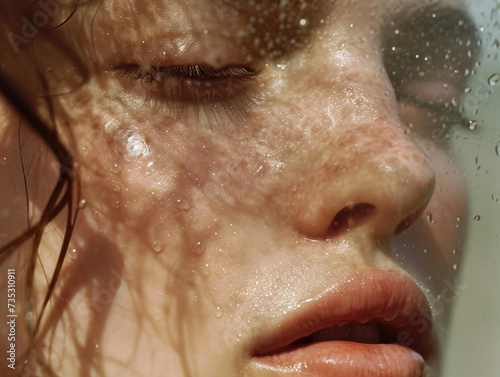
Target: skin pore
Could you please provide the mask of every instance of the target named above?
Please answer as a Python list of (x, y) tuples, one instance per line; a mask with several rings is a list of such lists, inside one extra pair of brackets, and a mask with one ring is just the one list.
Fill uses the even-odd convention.
[[(315, 297), (344, 275), (361, 270), (402, 271), (401, 263), (420, 285), (429, 287), (429, 300), (439, 293), (445, 278), (453, 279), (454, 250), (461, 248), (456, 219), (465, 213), (465, 197), (461, 175), (443, 146), (432, 138), (442, 123), (439, 112), (425, 105), (431, 102), (444, 106), (460, 94), (464, 70), (472, 60), (457, 58), (443, 68), (441, 52), (416, 39), (425, 57), (435, 61), (418, 72), (393, 72), (413, 52), (397, 34), (414, 39), (415, 30), (399, 29), (394, 20), (414, 17), (414, 25), (451, 10), (443, 3), (423, 1), (307, 1), (107, 0), (80, 4), (67, 23), (53, 31), (73, 50), (60, 53), (78, 57), (86, 70), (74, 84), (51, 80), (52, 102), (55, 123), (77, 164), (84, 199), (60, 279), (36, 349), (58, 376), (280, 376), (284, 372), (262, 367), (252, 359), (266, 337), (306, 300)], [(59, 167), (26, 125), (21, 125), (22, 151), (31, 167), (27, 184), (34, 192), (29, 198), (35, 214), (41, 211), (49, 191), (38, 182), (57, 181)], [(45, 272), (52, 271), (58, 257), (62, 218), (52, 223), (39, 252), (46, 271), (38, 270), (35, 279), (37, 303), (41, 303), (47, 287)], [(40, 62), (53, 71), (69, 71), (72, 60), (53, 57)], [(419, 261), (411, 244), (428, 248), (431, 255)], [(11, 140), (6, 155), (15, 161), (17, 144)], [(16, 119), (4, 105), (2, 112), (10, 124)], [(286, 373), (291, 376), (308, 375), (298, 367)], [(437, 274), (433, 282), (424, 280), (431, 272)], [(445, 267), (435, 273), (433, 262)], [(50, 118), (41, 104), (40, 113)]]

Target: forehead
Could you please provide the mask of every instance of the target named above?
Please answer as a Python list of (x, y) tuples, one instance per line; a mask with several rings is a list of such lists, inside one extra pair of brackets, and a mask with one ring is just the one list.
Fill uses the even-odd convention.
[[(123, 45), (143, 43), (153, 48), (162, 49), (162, 45), (176, 40), (181, 44), (189, 44), (191, 38), (197, 41), (204, 39), (213, 44), (212, 49), (223, 43), (239, 42), (256, 38), (269, 40), (269, 35), (280, 41), (305, 39), (316, 30), (328, 25), (328, 32), (355, 27), (367, 29), (370, 33), (380, 34), (378, 29), (382, 29), (392, 22), (406, 18), (418, 9), (436, 6), (444, 7), (448, 5), (445, 1), (429, 0), (318, 0), (129, 0), (103, 0), (83, 3), (79, 8), (77, 17), (87, 30), (92, 29), (92, 38), (94, 42), (100, 40)], [(217, 38), (225, 40), (220, 42)]]

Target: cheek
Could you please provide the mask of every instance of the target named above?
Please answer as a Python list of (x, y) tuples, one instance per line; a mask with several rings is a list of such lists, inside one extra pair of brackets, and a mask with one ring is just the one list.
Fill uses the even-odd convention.
[(242, 210), (246, 205), (261, 201), (262, 192), (255, 188), (263, 185), (256, 183), (266, 168), (262, 160), (263, 149), (250, 142), (246, 143), (240, 142), (241, 136), (228, 135), (218, 136), (194, 124), (184, 124), (180, 122), (153, 122), (129, 112), (124, 116), (95, 106), (93, 117), (85, 117), (90, 121), (84, 124), (79, 118), (72, 121), (77, 125), (74, 132), (81, 160), (83, 195), (89, 205), (102, 214), (98, 227), (105, 228), (108, 220), (120, 221), (138, 233), (148, 229), (148, 233), (172, 235), (195, 230), (209, 229), (214, 220), (226, 213)]

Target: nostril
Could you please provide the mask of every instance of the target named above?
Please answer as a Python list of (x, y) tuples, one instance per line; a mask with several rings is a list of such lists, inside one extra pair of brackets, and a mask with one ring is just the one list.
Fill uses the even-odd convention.
[(426, 207), (426, 205), (422, 206), (422, 207), (415, 211), (398, 224), (395, 230), (395, 234), (398, 234), (403, 232), (412, 226), (422, 214)]
[(369, 218), (376, 210), (376, 206), (366, 203), (360, 203), (356, 204), (353, 204), (346, 207), (339, 211), (332, 222), (329, 229), (329, 234), (330, 236), (349, 229), (359, 224)]

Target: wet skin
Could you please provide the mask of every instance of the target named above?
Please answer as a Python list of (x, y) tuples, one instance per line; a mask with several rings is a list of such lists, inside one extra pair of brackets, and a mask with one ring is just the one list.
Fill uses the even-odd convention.
[[(400, 100), (386, 68), (381, 48), (386, 31), (395, 25), (379, 20), (398, 19), (421, 7), (426, 2), (344, 1), (313, 3), (306, 7), (295, 1), (286, 9), (262, 2), (262, 9), (231, 2), (199, 0), (189, 6), (178, 0), (144, 1), (105, 1), (80, 7), (68, 24), (58, 30), (75, 50), (88, 70), (88, 81), (66, 95), (54, 98), (58, 126), (66, 136), (70, 129), (73, 139), (67, 143), (78, 163), (85, 206), (81, 211), (55, 301), (50, 329), (41, 348), (59, 375), (75, 375), (76, 371), (109, 376), (278, 376), (286, 372), (258, 366), (253, 358), (266, 334), (275, 330), (307, 300), (315, 297), (347, 274), (369, 270), (402, 271), (399, 260), (417, 251), (403, 245), (418, 241), (430, 247), (429, 252), (448, 269), (452, 250), (460, 248), (455, 219), (465, 211), (461, 176), (445, 150), (432, 141), (432, 120), (439, 115)], [(407, 83), (403, 94), (445, 103), (458, 94), (461, 73)], [(59, 237), (54, 233), (45, 244), (46, 265), (55, 263), (56, 250), (49, 250)], [(413, 270), (411, 265), (404, 265), (422, 285), (427, 271)], [(47, 167), (35, 174), (56, 176), (57, 168)], [(448, 89), (434, 90), (428, 86), (449, 83)], [(286, 375), (303, 375), (300, 368), (293, 368)], [(434, 213), (434, 224), (426, 219), (427, 213)], [(195, 73), (184, 67), (197, 65)]]

